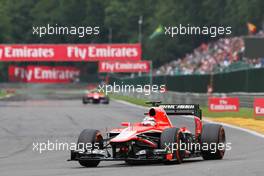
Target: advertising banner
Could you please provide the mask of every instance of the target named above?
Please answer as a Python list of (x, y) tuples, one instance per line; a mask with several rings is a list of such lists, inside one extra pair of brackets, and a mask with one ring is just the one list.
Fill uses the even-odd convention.
[(80, 73), (79, 69), (75, 68), (76, 67), (56, 66), (35, 66), (31, 65), (29, 66), (23, 66), (25, 67), (19, 66), (9, 66), (9, 81), (11, 82), (15, 82), (36, 83), (69, 83), (73, 81), (74, 79), (78, 78)]
[(264, 116), (264, 98), (255, 98), (254, 101), (254, 115), (257, 116)]
[(208, 107), (209, 111), (222, 112), (239, 111), (239, 98), (237, 97), (209, 97), (208, 100)]
[(117, 60), (124, 60), (128, 61), (135, 60), (141, 60), (141, 44), (16, 44), (12, 45), (2, 44), (0, 46), (0, 61), (12, 61), (16, 62), (23, 61), (23, 62), (28, 61), (68, 61), (72, 62), (77, 61), (77, 62), (84, 61), (94, 61)]
[(135, 72), (146, 72), (146, 73), (150, 72), (150, 62), (148, 61), (100, 61), (99, 64), (99, 72)]

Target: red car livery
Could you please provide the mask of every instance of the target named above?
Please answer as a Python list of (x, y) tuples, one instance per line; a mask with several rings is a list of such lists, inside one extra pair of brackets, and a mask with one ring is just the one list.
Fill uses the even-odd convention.
[(107, 96), (103, 93), (98, 92), (94, 91), (93, 92), (89, 92), (83, 96), (82, 100), (83, 104), (92, 103), (98, 103), (109, 104), (109, 97)]
[[(144, 162), (162, 162), (166, 164), (173, 163), (182, 163), (185, 158), (196, 157), (202, 156), (205, 159), (222, 159), (225, 152), (225, 147), (214, 149), (203, 147), (204, 145), (211, 146), (212, 143), (225, 145), (225, 133), (224, 129), (221, 125), (208, 123), (203, 125), (202, 120), (202, 113), (198, 105), (192, 104), (161, 104), (161, 102), (149, 102), (154, 106), (150, 108), (142, 122), (133, 123), (123, 122), (121, 124), (124, 128), (116, 128), (109, 131), (105, 138), (100, 131), (93, 129), (86, 129), (81, 132), (77, 143), (78, 149), (71, 151), (71, 156), (70, 160), (78, 161), (82, 166), (89, 167), (95, 167), (102, 161), (124, 161), (129, 164), (132, 164)], [(195, 130), (193, 132), (185, 126), (179, 126), (172, 124), (169, 116), (189, 118), (193, 118), (193, 122)]]

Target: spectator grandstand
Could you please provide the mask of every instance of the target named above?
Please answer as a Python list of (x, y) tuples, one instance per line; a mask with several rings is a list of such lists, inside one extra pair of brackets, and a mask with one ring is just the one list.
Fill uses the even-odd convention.
[[(154, 75), (177, 75), (200, 74), (206, 74), (224, 72), (239, 70), (251, 68), (257, 68), (264, 67), (264, 58), (256, 58), (248, 59), (243, 56), (243, 53), (245, 49), (244, 42), (242, 37), (235, 37), (231, 38), (222, 38), (216, 41), (207, 44), (203, 43), (191, 53), (185, 55), (185, 57), (174, 60), (160, 67), (154, 71)], [(264, 37), (263, 31), (260, 31), (256, 36)]]

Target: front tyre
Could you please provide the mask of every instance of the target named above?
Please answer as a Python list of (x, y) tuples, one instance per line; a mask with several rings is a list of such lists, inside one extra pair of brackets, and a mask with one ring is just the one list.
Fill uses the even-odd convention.
[(222, 159), (224, 155), (225, 151), (225, 144), (226, 140), (225, 135), (225, 131), (222, 125), (218, 124), (213, 124), (208, 123), (203, 125), (201, 138), (202, 146), (207, 145), (206, 150), (202, 150), (202, 155), (203, 159), (207, 160), (211, 160)]
[[(95, 144), (98, 144), (100, 150), (101, 149), (103, 148), (103, 138), (101, 134), (98, 130), (90, 129), (84, 129), (79, 136), (77, 144), (79, 145), (77, 146), (82, 146), (83, 148), (78, 148), (85, 151), (87, 149), (83, 147), (86, 146), (91, 146), (91, 150), (95, 149)], [(85, 167), (97, 167), (100, 162), (101, 161), (89, 160), (79, 160), (80, 165), (84, 166)]]
[(109, 104), (110, 100), (109, 97), (106, 97), (104, 101), (104, 104)]

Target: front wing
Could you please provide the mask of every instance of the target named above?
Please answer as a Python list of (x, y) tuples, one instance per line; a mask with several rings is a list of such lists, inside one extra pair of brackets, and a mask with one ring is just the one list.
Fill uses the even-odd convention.
[[(127, 161), (157, 161), (163, 162), (161, 161), (166, 161), (171, 157), (167, 157), (171, 155), (170, 153), (167, 153), (167, 151), (162, 149), (156, 149), (155, 151), (154, 149), (152, 155), (143, 154), (136, 157), (123, 157), (121, 158), (117, 157), (113, 158), (110, 154), (106, 154), (92, 153), (94, 154), (81, 153), (77, 151), (71, 151), (71, 158), (67, 161), (78, 161), (82, 160), (89, 161)], [(170, 161), (174, 161), (174, 159), (169, 159)]]

